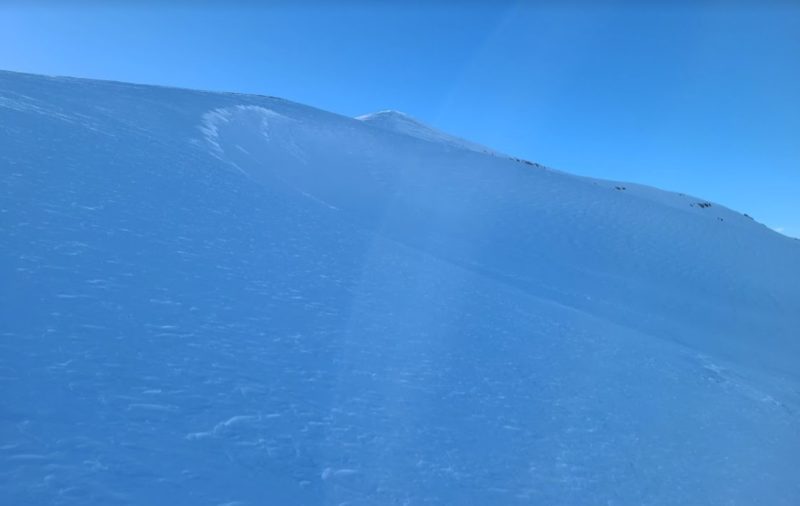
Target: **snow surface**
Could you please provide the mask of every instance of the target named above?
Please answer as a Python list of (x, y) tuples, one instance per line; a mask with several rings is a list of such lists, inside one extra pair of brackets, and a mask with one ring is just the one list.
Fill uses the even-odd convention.
[(633, 184), (582, 178), (490, 153), (397, 124), (347, 118), (280, 99), (0, 72), (0, 309), (0, 503), (19, 505), (433, 505), (477, 504), (616, 505), (800, 505), (800, 244), (716, 203)]

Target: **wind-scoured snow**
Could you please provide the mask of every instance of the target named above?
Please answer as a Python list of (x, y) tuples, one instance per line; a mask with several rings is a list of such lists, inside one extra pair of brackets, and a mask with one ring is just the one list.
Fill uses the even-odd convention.
[(578, 177), (474, 147), (399, 121), (356, 120), (270, 97), (217, 93), (2, 72), (0, 76), (0, 310), (0, 504), (82, 505), (388, 505), (478, 504), (617, 505), (799, 504), (800, 485), (800, 242), (777, 234), (748, 217), (708, 200), (633, 184)]

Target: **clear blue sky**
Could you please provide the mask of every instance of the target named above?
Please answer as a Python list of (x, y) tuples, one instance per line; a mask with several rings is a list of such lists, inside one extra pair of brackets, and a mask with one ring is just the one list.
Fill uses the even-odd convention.
[(639, 182), (704, 197), (737, 209), (789, 235), (800, 236), (800, 2), (656, 2), (645, 8), (629, 2), (571, 2), (565, 7), (557, 2), (433, 2), (321, 2), (297, 4), (285, 0), (264, 8), (255, 2), (186, 2), (170, 6), (151, 0), (137, 6), (136, 2), (78, 2), (78, 7), (58, 7), (56, 3), (0, 2), (0, 69), (275, 95), (347, 115), (355, 115), (387, 108), (399, 109), (448, 132), (573, 173)]

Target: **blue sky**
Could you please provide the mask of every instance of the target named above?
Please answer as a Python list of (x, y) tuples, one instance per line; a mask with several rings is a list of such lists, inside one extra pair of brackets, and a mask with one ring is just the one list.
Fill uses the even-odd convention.
[(251, 2), (112, 3), (80, 2), (68, 9), (53, 3), (0, 3), (0, 69), (275, 95), (351, 116), (388, 108), (402, 110), (436, 127), (506, 152), (574, 173), (643, 183), (700, 196), (732, 207), (792, 236), (800, 236), (800, 4), (793, 2), (655, 2), (644, 8), (631, 2), (480, 2), (360, 2), (275, 3), (267, 7)]

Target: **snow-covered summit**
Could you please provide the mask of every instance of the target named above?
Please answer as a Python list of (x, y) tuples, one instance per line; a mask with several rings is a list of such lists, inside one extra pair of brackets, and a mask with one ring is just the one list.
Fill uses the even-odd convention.
[(459, 148), (487, 154), (498, 154), (497, 152), (484, 146), (440, 131), (427, 125), (403, 112), (392, 110), (386, 110), (359, 116), (356, 119), (385, 130), (433, 142), (437, 142)]
[(579, 177), (501, 156), (481, 156), (392, 113), (381, 115), (391, 129), (275, 98), (0, 72), (0, 504), (18, 505), (491, 505), (800, 505), (800, 242), (780, 235), (740, 213), (704, 199), (622, 182)]

